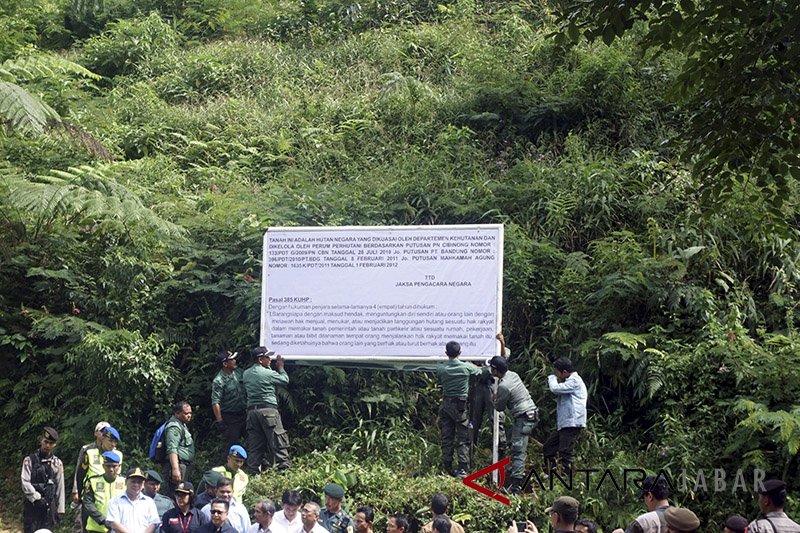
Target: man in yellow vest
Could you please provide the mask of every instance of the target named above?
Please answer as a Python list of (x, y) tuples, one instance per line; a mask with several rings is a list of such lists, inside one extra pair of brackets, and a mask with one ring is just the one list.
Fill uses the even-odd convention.
[(109, 503), (112, 499), (126, 490), (125, 478), (119, 475), (121, 457), (117, 452), (107, 451), (102, 454), (104, 474), (97, 476), (93, 476), (87, 479), (82, 497), (84, 514), (87, 518), (85, 527), (86, 531), (93, 531), (101, 533), (107, 533), (108, 529), (105, 523)]
[(113, 426), (106, 426), (101, 431), (101, 443), (99, 448), (90, 448), (86, 450), (84, 462), (81, 466), (81, 470), (85, 473), (83, 477), (83, 482), (94, 476), (101, 476), (106, 472), (104, 467), (105, 461), (103, 457), (104, 452), (111, 451), (120, 457), (120, 466), (123, 458), (122, 452), (116, 449), (119, 441), (121, 440), (119, 432)]
[(111, 425), (105, 421), (99, 421), (95, 427), (94, 435), (96, 440), (83, 446), (80, 450), (77, 461), (73, 480), (72, 497), (73, 503), (75, 507), (75, 519), (73, 527), (73, 533), (81, 533), (83, 530), (83, 520), (81, 512), (81, 500), (82, 492), (86, 478), (86, 470), (83, 470), (83, 465), (86, 464), (86, 452), (90, 449), (101, 449), (103, 441), (102, 430)]
[(247, 474), (244, 472), (243, 467), (247, 458), (247, 454), (244, 448), (238, 445), (234, 445), (230, 447), (226, 465), (212, 468), (212, 471), (215, 471), (232, 480), (233, 484), (233, 494), (237, 501), (242, 502), (244, 497), (249, 479)]

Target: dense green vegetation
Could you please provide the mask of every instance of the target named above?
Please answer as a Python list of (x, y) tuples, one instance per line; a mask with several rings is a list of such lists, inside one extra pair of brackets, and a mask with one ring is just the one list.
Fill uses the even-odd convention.
[[(17, 466), (42, 424), (53, 423), (63, 432), (60, 454), (70, 464), (97, 420), (107, 418), (122, 432), (126, 457), (142, 462), (149, 438), (175, 398), (188, 398), (194, 406), (203, 467), (219, 456), (209, 405), (214, 353), (221, 348), (247, 349), (257, 340), (261, 236), (270, 225), (505, 224), (504, 328), (517, 370), (544, 411), (538, 440), (554, 425), (554, 402), (544, 387), (551, 359), (572, 356), (590, 388), (590, 426), (580, 444), (580, 455), (590, 468), (666, 470), (762, 468), (797, 485), (800, 414), (798, 190), (791, 173), (764, 173), (747, 180), (746, 161), (725, 167), (724, 189), (709, 212), (703, 196), (709, 184), (676, 141), (695, 131), (703, 102), (670, 94), (691, 49), (667, 49), (657, 56), (642, 52), (649, 28), (640, 23), (611, 45), (582, 43), (566, 49), (551, 36), (559, 27), (553, 5), (542, 2), (268, 0), (10, 0), (0, 6), (0, 261), (0, 456), (6, 466), (2, 491), (12, 513), (19, 498)], [(423, 521), (431, 492), (440, 488), (453, 496), (455, 513), (471, 531), (495, 531), (525, 513), (540, 521), (551, 494), (538, 492), (505, 508), (436, 473), (439, 450), (434, 424), (438, 387), (426, 373), (294, 366), (284, 408), (298, 466), (289, 475), (267, 475), (253, 484), (260, 494), (277, 495), (286, 487), (301, 487), (310, 497), (330, 478), (346, 483), (354, 503), (374, 504), (381, 529), (389, 512), (403, 510)], [(625, 524), (641, 504), (607, 484), (600, 490), (575, 490), (586, 514), (608, 528)], [(711, 530), (724, 514), (756, 512), (751, 494), (691, 491), (675, 498), (696, 511)], [(769, 110), (796, 139), (796, 105)], [(531, 464), (539, 465), (538, 445), (531, 444)], [(488, 451), (481, 449), (476, 463), (489, 464)]]

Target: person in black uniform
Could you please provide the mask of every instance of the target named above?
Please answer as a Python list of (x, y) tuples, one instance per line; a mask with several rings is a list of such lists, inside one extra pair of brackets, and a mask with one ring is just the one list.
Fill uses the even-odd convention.
[(207, 521), (205, 515), (198, 509), (194, 505), (194, 488), (192, 483), (188, 482), (180, 482), (175, 490), (175, 499), (177, 507), (167, 510), (162, 516), (161, 533), (196, 533)]
[(58, 442), (58, 433), (53, 427), (44, 427), (40, 440), (40, 448), (24, 458), (21, 474), (22, 489), (25, 499), (23, 510), (23, 525), (25, 533), (32, 533), (39, 529), (53, 529), (55, 525), (59, 524), (65, 511), (64, 476), (63, 462), (52, 453)]

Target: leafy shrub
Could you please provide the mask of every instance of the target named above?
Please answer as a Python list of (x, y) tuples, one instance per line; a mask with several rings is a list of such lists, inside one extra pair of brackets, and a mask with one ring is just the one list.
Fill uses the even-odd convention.
[(158, 51), (170, 50), (179, 44), (180, 37), (177, 32), (155, 12), (146, 17), (119, 21), (109, 24), (103, 34), (91, 38), (86, 42), (81, 55), (82, 62), (95, 72), (110, 77), (133, 72), (138, 64)]

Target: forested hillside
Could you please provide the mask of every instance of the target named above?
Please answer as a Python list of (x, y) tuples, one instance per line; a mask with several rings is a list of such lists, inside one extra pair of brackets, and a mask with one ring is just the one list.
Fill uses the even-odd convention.
[[(109, 419), (120, 431), (127, 462), (146, 465), (146, 444), (176, 399), (187, 399), (196, 409), (192, 428), (201, 451), (197, 472), (218, 462), (220, 448), (210, 408), (210, 385), (219, 349), (249, 351), (259, 339), (261, 240), (268, 226), (451, 224), (500, 223), (505, 225), (503, 329), (513, 354), (511, 361), (543, 412), (534, 439), (540, 442), (555, 425), (554, 401), (545, 384), (555, 357), (572, 357), (589, 388), (589, 426), (579, 444), (581, 467), (605, 469), (645, 468), (669, 473), (726, 470), (761, 468), (790, 482), (790, 494), (798, 495), (800, 360), (798, 205), (798, 79), (780, 68), (797, 48), (797, 32), (780, 30), (763, 58), (770, 86), (750, 95), (747, 82), (733, 99), (736, 77), (715, 89), (706, 82), (741, 50), (757, 50), (740, 41), (719, 64), (685, 42), (652, 47), (657, 8), (689, 13), (698, 2), (652, 3), (594, 30), (553, 1), (243, 0), (4, 0), (0, 5), (0, 409), (3, 522), (20, 516), (19, 466), (44, 424), (53, 424), (63, 435), (57, 450), (71, 475), (77, 453), (98, 420)], [(388, 514), (399, 510), (425, 521), (431, 492), (442, 489), (452, 496), (454, 513), (471, 532), (504, 530), (511, 518), (528, 514), (546, 529), (544, 510), (554, 493), (538, 491), (503, 507), (439, 473), (440, 455), (435, 419), (440, 392), (431, 374), (288, 365), (291, 383), (280, 399), (296, 465), (289, 474), (270, 474), (252, 482), (252, 499), (299, 486), (310, 496), (333, 478), (348, 487), (347, 505), (372, 504), (382, 531)], [(756, 515), (753, 493), (694, 489), (694, 476), (674, 500), (696, 511), (709, 532), (728, 514)], [(606, 485), (575, 488), (583, 512), (609, 531), (626, 523), (642, 509), (634, 494)], [(720, 35), (729, 30), (739, 8), (717, 13)], [(474, 466), (491, 463), (486, 433)], [(541, 468), (540, 444), (532, 442), (529, 467)], [(730, 114), (709, 119), (716, 105)]]

